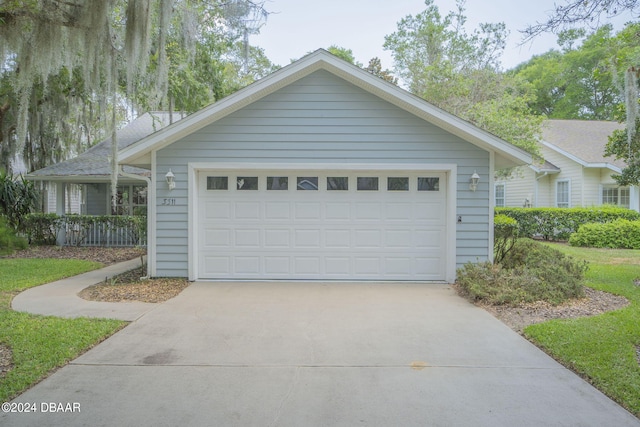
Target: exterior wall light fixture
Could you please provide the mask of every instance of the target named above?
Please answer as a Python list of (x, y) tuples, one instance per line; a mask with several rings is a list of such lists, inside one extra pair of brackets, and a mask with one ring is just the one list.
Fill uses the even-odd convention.
[(478, 184), (480, 180), (480, 176), (478, 175), (477, 171), (473, 171), (475, 172), (471, 175), (469, 182), (470, 182), (469, 187), (472, 192), (474, 192), (477, 190)]
[(169, 190), (173, 190), (175, 187), (175, 176), (171, 170), (172, 169), (170, 169), (165, 176), (166, 181), (168, 185)]

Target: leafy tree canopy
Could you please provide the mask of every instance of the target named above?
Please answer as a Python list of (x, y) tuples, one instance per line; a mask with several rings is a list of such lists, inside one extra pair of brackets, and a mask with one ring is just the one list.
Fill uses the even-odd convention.
[(139, 110), (174, 107), (189, 112), (236, 89), (261, 72), (256, 67), (269, 65), (262, 52), (242, 43), (265, 22), (267, 13), (260, 0), (27, 0), (0, 2), (0, 56), (2, 63), (0, 82), (0, 151), (3, 169), (10, 169), (14, 155), (23, 155), (30, 171), (63, 158), (76, 151), (74, 144), (86, 145), (103, 136), (105, 128), (115, 128), (125, 109)]
[(582, 30), (569, 30), (559, 34), (559, 43), (561, 50), (552, 50), (542, 55), (537, 56), (515, 68), (513, 72), (532, 84), (537, 95), (535, 102), (531, 106), (535, 112), (557, 119), (615, 120), (619, 112), (618, 106), (624, 102), (624, 73), (626, 69), (636, 63), (640, 56), (637, 34), (640, 30), (640, 23), (629, 23), (618, 34), (613, 34), (612, 26), (606, 25), (589, 34)]
[(640, 151), (640, 139), (637, 130), (640, 129), (640, 122), (636, 122), (636, 129), (629, 134), (628, 129), (617, 130), (611, 135), (605, 148), (604, 156), (614, 156), (614, 158), (625, 161), (627, 166), (622, 169), (622, 174), (611, 175), (619, 185), (624, 186), (638, 185), (640, 182), (640, 160), (637, 158)]
[(538, 141), (543, 117), (532, 112), (528, 106), (535, 100), (531, 85), (519, 77), (502, 73), (499, 59), (504, 49), (508, 32), (503, 23), (482, 24), (470, 33), (465, 29), (466, 19), (463, 0), (457, 0), (457, 10), (443, 16), (432, 0), (425, 0), (426, 10), (414, 16), (410, 15), (402, 19), (398, 24), (396, 32), (385, 37), (385, 49), (390, 50), (394, 59), (396, 73), (413, 93), (439, 107), (465, 119), (490, 132), (534, 154), (539, 154)]

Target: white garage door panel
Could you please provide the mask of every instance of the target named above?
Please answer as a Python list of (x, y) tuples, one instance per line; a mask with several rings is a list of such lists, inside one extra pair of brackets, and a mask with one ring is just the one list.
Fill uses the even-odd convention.
[[(358, 174), (339, 172), (326, 172), (316, 175), (309, 172), (260, 171), (220, 172), (199, 172), (197, 231), (198, 278), (208, 279), (421, 280), (444, 280), (446, 260), (446, 174), (438, 172), (379, 172), (379, 191), (357, 191), (356, 186)], [(327, 191), (326, 176), (349, 177), (348, 191)], [(409, 191), (387, 191), (386, 184), (389, 177), (409, 177)], [(224, 190), (207, 190), (207, 176), (227, 176), (231, 188)], [(266, 189), (268, 176), (288, 176), (289, 189), (276, 191)], [(318, 176), (318, 190), (296, 190), (297, 176)], [(418, 191), (418, 177), (439, 177), (440, 183), (438, 191)], [(259, 190), (239, 190), (234, 187), (238, 177), (256, 177), (259, 183)], [(376, 176), (369, 171), (364, 176)]]

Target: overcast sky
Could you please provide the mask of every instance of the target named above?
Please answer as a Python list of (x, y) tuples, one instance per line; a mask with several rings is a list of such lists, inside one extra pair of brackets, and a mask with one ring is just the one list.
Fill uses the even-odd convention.
[[(289, 64), (291, 59), (297, 59), (314, 50), (335, 45), (352, 50), (357, 60), (366, 65), (371, 58), (380, 57), (384, 68), (393, 69), (391, 54), (383, 49), (384, 37), (396, 31), (398, 21), (409, 14), (415, 15), (425, 9), (424, 0), (267, 0), (265, 6), (271, 13), (259, 36), (251, 36), (251, 43), (265, 49), (265, 53), (273, 63), (283, 66)], [(477, 28), (479, 23), (490, 23), (505, 22), (510, 35), (502, 62), (505, 69), (511, 68), (535, 55), (556, 47), (556, 37), (551, 34), (540, 36), (531, 42), (521, 46), (522, 36), (521, 31), (529, 24), (544, 20), (555, 3), (562, 3), (562, 0), (466, 0), (467, 32)], [(455, 9), (455, 0), (434, 0), (443, 16)], [(619, 24), (625, 19), (618, 19)]]

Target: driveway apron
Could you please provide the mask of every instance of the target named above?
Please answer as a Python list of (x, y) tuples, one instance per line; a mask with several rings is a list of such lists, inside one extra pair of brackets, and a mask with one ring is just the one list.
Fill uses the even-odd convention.
[(449, 286), (437, 284), (393, 283), (196, 282), (173, 299), (151, 310), (121, 331), (15, 399), (14, 403), (35, 403), (36, 413), (0, 413), (0, 426), (82, 425), (101, 426), (392, 426), (555, 426), (640, 426), (639, 420), (480, 308), (458, 297)]

